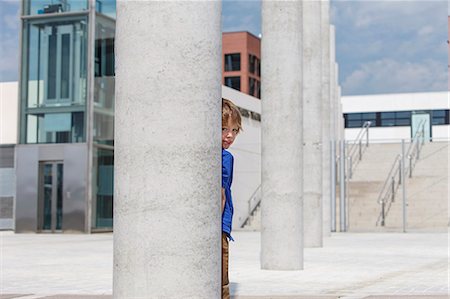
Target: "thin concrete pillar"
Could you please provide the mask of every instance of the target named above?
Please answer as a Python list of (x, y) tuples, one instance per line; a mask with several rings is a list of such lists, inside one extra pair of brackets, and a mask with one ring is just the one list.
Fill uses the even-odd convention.
[(221, 264), (220, 167), (221, 85), (221, 3), (217, 1), (192, 2), (136, 1), (117, 1), (116, 55), (115, 160), (113, 298), (220, 298)]
[(338, 118), (339, 120), (339, 124), (338, 126), (340, 138), (343, 140), (345, 140), (345, 124), (343, 110), (343, 105), (341, 100), (342, 90), (341, 86), (339, 85), (338, 84), (337, 91), (337, 99), (339, 110)]
[(333, 140), (338, 140), (336, 133), (336, 112), (337, 108), (335, 99), (336, 93), (336, 71), (335, 64), (336, 58), (335, 53), (335, 29), (334, 25), (330, 25), (330, 116), (329, 114), (330, 120), (330, 138)]
[(323, 243), (322, 236), (322, 212), (322, 158), (322, 129), (323, 123), (322, 106), (322, 77), (321, 73), (322, 65), (321, 38), (321, 2), (306, 0), (303, 4), (303, 102), (303, 171), (304, 233), (304, 247), (321, 247)]
[(302, 186), (302, 146), (302, 106), (301, 90), (302, 82), (302, 42), (301, 1), (268, 1), (262, 0), (262, 43), (261, 47), (262, 79), (262, 123), (262, 188), (261, 219), (261, 269), (276, 270), (303, 270), (303, 261)]
[(334, 97), (335, 105), (336, 109), (334, 117), (335, 119), (335, 126), (334, 130), (338, 140), (342, 140), (340, 132), (340, 122), (339, 117), (340, 111), (339, 94), (338, 76), (339, 68), (337, 63), (335, 60), (334, 65), (335, 72), (334, 85), (335, 90)]
[(330, 209), (331, 205), (331, 169), (330, 165), (331, 161), (331, 149), (330, 126), (330, 43), (330, 32), (329, 28), (330, 24), (330, 4), (329, 0), (323, 0), (321, 3), (321, 38), (322, 68), (322, 125), (322, 151), (323, 155), (322, 162), (322, 181), (323, 227), (323, 236), (326, 237), (331, 235), (331, 213)]

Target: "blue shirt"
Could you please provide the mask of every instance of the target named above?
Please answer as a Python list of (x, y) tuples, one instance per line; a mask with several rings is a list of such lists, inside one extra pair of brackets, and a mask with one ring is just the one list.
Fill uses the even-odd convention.
[(232, 225), (233, 211), (233, 206), (231, 192), (231, 188), (233, 177), (233, 167), (234, 159), (231, 153), (222, 148), (222, 187), (225, 191), (225, 202), (224, 209), (222, 215), (222, 231), (227, 234), (227, 235), (230, 240), (234, 240), (231, 236)]

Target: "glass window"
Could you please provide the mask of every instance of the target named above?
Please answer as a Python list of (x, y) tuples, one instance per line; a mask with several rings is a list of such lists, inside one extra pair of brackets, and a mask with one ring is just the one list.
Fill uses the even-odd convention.
[(99, 13), (106, 15), (111, 18), (115, 19), (116, 17), (116, 0), (95, 0), (96, 10)]
[(353, 128), (360, 127), (364, 126), (365, 123), (369, 121), (371, 122), (371, 127), (372, 127), (376, 126), (377, 114), (378, 113), (372, 112), (368, 113), (352, 113), (344, 114), (345, 119), (346, 123), (346, 127)]
[(257, 94), (256, 96), (259, 100), (261, 97), (261, 85), (260, 81), (257, 80)]
[(382, 112), (381, 115), (381, 119), (395, 119), (395, 112)]
[(255, 94), (256, 86), (256, 80), (253, 78), (249, 78), (249, 95), (253, 95), (252, 96)]
[(400, 112), (396, 112), (396, 118), (406, 118), (410, 119), (411, 117), (411, 111), (402, 111)]
[(24, 14), (27, 15), (32, 15), (54, 13), (74, 12), (79, 11), (88, 11), (88, 0), (24, 0), (25, 5)]
[(57, 113), (35, 114), (28, 114), (27, 117), (26, 143), (72, 143), (83, 142), (85, 141), (84, 136), (84, 112), (75, 112), (73, 113)]
[(411, 119), (409, 118), (397, 118), (395, 122), (395, 125), (398, 126), (410, 126), (411, 124)]
[(432, 125), (442, 125), (449, 124), (448, 115), (449, 110), (435, 110), (433, 111), (432, 112)]
[(248, 55), (249, 59), (249, 72), (253, 74), (256, 73), (256, 57), (253, 55), (250, 54)]
[(446, 110), (433, 110), (432, 113), (433, 117), (445, 117), (446, 113)]
[(114, 65), (115, 65), (114, 56), (115, 22), (108, 18), (98, 15), (96, 19), (95, 63), (94, 94), (94, 119), (93, 123), (94, 127), (93, 136), (95, 142), (109, 145), (113, 145), (114, 133), (114, 126), (113, 128), (114, 118), (115, 80)]
[(385, 118), (384, 120), (382, 117), (381, 122), (381, 126), (395, 126), (395, 118), (389, 119)]
[(362, 116), (361, 113), (350, 113), (348, 114), (347, 115), (347, 119), (350, 120), (361, 120)]
[(93, 178), (93, 194), (95, 199), (95, 205), (93, 208), (94, 211), (93, 215), (95, 218), (93, 222), (94, 224), (94, 228), (113, 228), (113, 201), (114, 179), (114, 150), (102, 149), (95, 147), (94, 150), (94, 156), (93, 161), (94, 165)]
[(27, 65), (25, 74), (27, 105), (28, 108), (35, 108), (63, 106), (84, 105), (86, 101), (87, 91), (87, 22), (85, 17), (83, 19), (63, 21), (42, 23), (42, 20), (30, 21), (26, 21), (24, 39), (26, 39), (24, 46), (28, 45), (25, 62)]
[(348, 120), (347, 123), (347, 127), (350, 128), (359, 128), (363, 126), (361, 125), (363, 125), (361, 120)]
[(232, 88), (240, 91), (241, 90), (240, 81), (240, 77), (238, 76), (234, 77), (225, 77), (225, 85)]
[(371, 120), (375, 120), (376, 118), (376, 113), (363, 113), (362, 116), (364, 119)]
[(240, 71), (241, 68), (240, 53), (234, 53), (232, 54), (226, 54), (225, 57), (225, 71)]
[(260, 59), (256, 58), (256, 75), (259, 76), (260, 76), (260, 71), (261, 73), (260, 68), (261, 68), (260, 63)]

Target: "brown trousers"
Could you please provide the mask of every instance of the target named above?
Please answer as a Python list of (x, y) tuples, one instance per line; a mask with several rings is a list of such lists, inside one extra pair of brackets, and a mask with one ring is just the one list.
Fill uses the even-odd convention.
[(225, 233), (222, 232), (222, 298), (225, 299), (230, 299), (229, 283), (228, 272), (229, 249), (229, 242), (227, 237)]

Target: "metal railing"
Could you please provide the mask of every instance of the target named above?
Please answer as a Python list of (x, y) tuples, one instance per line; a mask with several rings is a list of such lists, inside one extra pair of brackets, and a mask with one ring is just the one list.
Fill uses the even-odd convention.
[(243, 221), (240, 227), (243, 228), (249, 221), (252, 215), (256, 209), (259, 205), (261, 201), (261, 183), (254, 192), (253, 192), (248, 201), (248, 211), (246, 219)]
[(370, 121), (366, 121), (357, 135), (352, 145), (351, 144), (346, 157), (348, 161), (348, 176), (351, 180), (354, 171), (356, 167), (362, 159), (364, 153), (367, 149), (369, 145), (369, 130), (371, 123)]
[[(392, 205), (395, 200), (396, 195), (399, 188), (406, 180), (406, 173), (411, 179), (412, 173), (417, 161), (420, 157), (420, 152), (424, 144), (425, 138), (424, 134), (425, 130), (425, 121), (422, 121), (419, 125), (420, 130), (417, 130), (413, 138), (411, 141), (407, 151), (397, 155), (393, 163), (381, 190), (378, 197), (377, 201), (381, 206), (380, 214), (376, 222), (376, 226), (380, 225), (385, 226), (386, 218)], [(404, 144), (404, 140), (402, 140), (402, 144)], [(407, 158), (408, 164), (406, 161)]]

